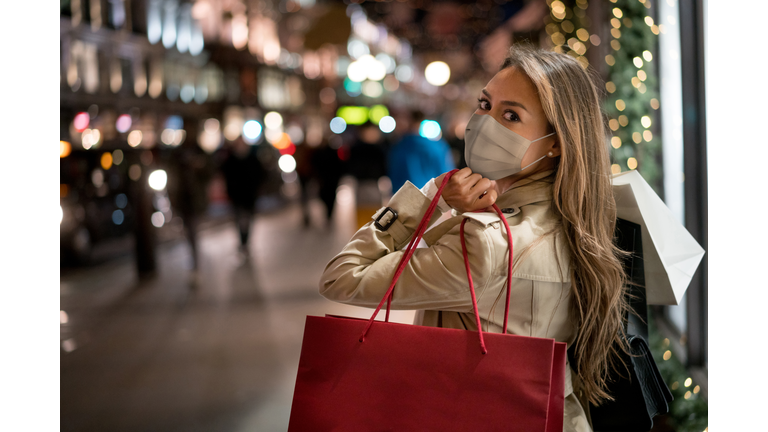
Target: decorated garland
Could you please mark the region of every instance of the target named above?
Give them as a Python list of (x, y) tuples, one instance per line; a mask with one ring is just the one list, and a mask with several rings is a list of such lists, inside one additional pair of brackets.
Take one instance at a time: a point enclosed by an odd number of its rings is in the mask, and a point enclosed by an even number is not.
[(563, 52), (574, 57), (586, 68), (589, 64), (586, 54), (589, 49), (606, 42), (611, 45), (610, 53), (603, 59), (608, 67), (605, 90), (604, 110), (609, 118), (609, 127), (613, 134), (610, 140), (613, 174), (636, 168), (650, 185), (659, 192), (661, 185), (661, 169), (659, 161), (661, 141), (652, 131), (659, 105), (657, 76), (653, 61), (659, 28), (648, 14), (651, 0), (611, 0), (608, 4), (610, 13), (611, 39), (605, 42), (593, 31), (591, 35), (589, 30), (602, 23), (591, 23), (586, 13), (590, 3), (586, 0), (575, 0), (571, 8), (562, 0), (547, 0), (550, 7), (550, 22), (545, 26), (556, 52)]

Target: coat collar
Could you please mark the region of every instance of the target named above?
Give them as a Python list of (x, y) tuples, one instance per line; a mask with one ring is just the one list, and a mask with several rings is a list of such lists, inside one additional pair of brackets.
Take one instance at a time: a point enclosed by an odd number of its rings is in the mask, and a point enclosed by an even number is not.
[(551, 200), (553, 196), (552, 187), (555, 178), (553, 169), (534, 174), (513, 184), (511, 188), (497, 198), (496, 205), (501, 209), (509, 208), (518, 209), (524, 205)]

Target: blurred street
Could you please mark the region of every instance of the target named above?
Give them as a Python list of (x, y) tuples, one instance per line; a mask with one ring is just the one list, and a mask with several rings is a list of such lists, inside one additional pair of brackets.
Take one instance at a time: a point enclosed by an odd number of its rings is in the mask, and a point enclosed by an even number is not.
[[(233, 223), (220, 224), (200, 231), (201, 262), (197, 283), (190, 279), (190, 247), (182, 240), (168, 242), (158, 247), (158, 275), (140, 282), (130, 255), (91, 267), (61, 270), (62, 344), (61, 369), (61, 429), (65, 431), (286, 431), (306, 315), (330, 314), (369, 317), (369, 310), (329, 302), (318, 294), (317, 280), (327, 261), (339, 251), (354, 232), (354, 201), (351, 194), (340, 193), (332, 229), (320, 228), (318, 223), (304, 230), (300, 229), (302, 215), (298, 203), (255, 219), (249, 258), (239, 255), (237, 230)], [(310, 201), (314, 221), (322, 220), (321, 203)], [(412, 322), (413, 312), (394, 313), (395, 321)]]

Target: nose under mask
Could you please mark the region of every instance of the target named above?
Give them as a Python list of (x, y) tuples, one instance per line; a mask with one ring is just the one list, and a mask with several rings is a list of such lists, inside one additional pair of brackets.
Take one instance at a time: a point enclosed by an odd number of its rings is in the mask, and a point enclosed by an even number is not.
[(500, 124), (491, 115), (481, 115), (473, 114), (465, 129), (465, 159), (468, 167), (474, 172), (478, 173), (491, 180), (497, 180), (522, 171), (544, 159), (545, 155), (522, 168), (522, 159), (532, 143), (553, 135), (554, 132), (531, 141), (508, 129)]

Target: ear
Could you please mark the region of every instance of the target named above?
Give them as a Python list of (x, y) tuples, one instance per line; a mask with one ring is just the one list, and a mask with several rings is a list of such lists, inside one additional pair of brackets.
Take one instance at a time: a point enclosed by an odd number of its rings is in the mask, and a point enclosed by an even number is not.
[[(553, 141), (548, 146), (546, 149), (546, 153), (548, 156), (553, 158), (558, 157), (561, 155), (561, 148), (559, 140), (557, 136), (555, 135)], [(552, 156), (549, 156), (549, 153), (552, 153)]]

